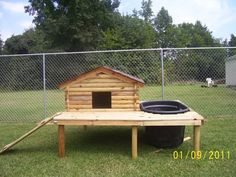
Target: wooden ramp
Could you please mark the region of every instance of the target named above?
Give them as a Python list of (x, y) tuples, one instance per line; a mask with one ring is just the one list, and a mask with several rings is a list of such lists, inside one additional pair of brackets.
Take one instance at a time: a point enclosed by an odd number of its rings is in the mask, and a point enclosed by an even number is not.
[(58, 113), (50, 117), (45, 119), (42, 121), (34, 128), (25, 134), (23, 135), (22, 136), (11, 143), (5, 146), (0, 150), (0, 154), (1, 154), (9, 149), (20, 142), (21, 141), (36, 131), (48, 123), (56, 116), (60, 115), (62, 113)]

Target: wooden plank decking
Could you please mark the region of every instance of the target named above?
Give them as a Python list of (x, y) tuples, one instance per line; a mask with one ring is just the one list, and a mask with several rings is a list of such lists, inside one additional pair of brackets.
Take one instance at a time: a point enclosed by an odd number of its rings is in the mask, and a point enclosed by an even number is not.
[(193, 120), (191, 121), (197, 120), (202, 121), (203, 117), (199, 114), (193, 111), (185, 112), (187, 113), (175, 114), (156, 114), (148, 113), (140, 111), (126, 111), (122, 112), (118, 111), (119, 112), (63, 112), (59, 115), (54, 117), (53, 121), (55, 122), (53, 123), (60, 123), (60, 121), (81, 121), (86, 120), (86, 121), (90, 120), (105, 121), (103, 120), (112, 121), (138, 121), (142, 122), (159, 121), (182, 121)]
[(159, 114), (146, 113), (144, 112), (140, 111), (108, 112), (62, 112), (61, 114), (54, 117), (53, 122), (58, 125), (59, 130), (58, 132), (59, 156), (64, 158), (65, 151), (64, 146), (65, 148), (64, 131), (64, 125), (75, 125), (106, 126), (131, 126), (132, 128), (132, 159), (135, 159), (137, 156), (137, 144), (138, 126), (172, 126), (189, 125), (193, 125), (194, 148), (195, 152), (200, 150), (200, 128), (203, 124), (204, 118), (199, 114), (191, 110), (191, 111), (181, 114), (167, 114), (169, 115)]

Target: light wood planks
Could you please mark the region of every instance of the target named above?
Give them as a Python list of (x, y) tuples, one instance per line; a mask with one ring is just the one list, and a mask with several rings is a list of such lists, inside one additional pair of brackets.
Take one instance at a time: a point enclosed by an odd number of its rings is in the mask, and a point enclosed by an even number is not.
[[(73, 119), (77, 120), (82, 119), (98, 119), (105, 120), (103, 119), (116, 120), (142, 120), (153, 121), (158, 120), (162, 121), (169, 120), (190, 120), (203, 121), (203, 117), (197, 113), (193, 111), (185, 112), (187, 113), (177, 114), (156, 114), (148, 113), (140, 111), (134, 111), (122, 112), (122, 111), (118, 113), (116, 112), (106, 112), (106, 110), (110, 110), (108, 109), (94, 109), (95, 112), (87, 113), (85, 112), (63, 112), (59, 115), (55, 117), (54, 116), (54, 120), (59, 120), (64, 119), (66, 120)], [(105, 112), (96, 112), (96, 111), (101, 110)]]
[(134, 91), (134, 88), (132, 87), (96, 87), (92, 88), (69, 88), (69, 92), (105, 92), (120, 91)]
[(0, 150), (0, 154), (6, 151), (20, 142), (26, 138), (39, 129), (54, 119), (54, 117), (55, 117), (61, 114), (62, 113), (57, 113), (53, 115), (53, 116), (46, 119), (45, 119), (39, 123), (36, 127), (31, 130), (23, 135), (22, 136), (11, 143), (3, 147), (4, 148)]
[(135, 106), (132, 104), (114, 104), (113, 103), (112, 108), (119, 109), (133, 108)]
[(132, 151), (131, 149), (132, 153), (132, 160), (135, 160), (137, 158), (138, 152), (137, 154), (138, 150), (138, 127), (137, 126), (133, 126), (132, 129)]
[(112, 96), (112, 100), (131, 100), (138, 99), (137, 95), (136, 97), (134, 96)]
[(62, 120), (60, 121), (53, 121), (58, 125), (78, 125), (95, 126), (142, 126), (142, 122), (136, 121), (117, 121), (101, 120), (80, 120), (82, 121), (72, 120), (68, 121), (66, 120)]
[(77, 100), (79, 101), (70, 101), (69, 103), (72, 105), (91, 105), (92, 104), (92, 100), (85, 100), (87, 101), (81, 100)]
[(60, 154), (58, 154), (60, 158), (63, 158), (65, 155), (65, 144), (64, 125), (58, 125), (58, 153)]
[(137, 91), (138, 88), (136, 84), (134, 86), (134, 101), (133, 99), (134, 103), (133, 101), (134, 107), (135, 112), (136, 111), (139, 110), (139, 99)]
[(112, 104), (133, 104), (134, 101), (132, 100), (112, 100)]
[(92, 101), (92, 96), (90, 95), (82, 96), (84, 95), (71, 95), (73, 96), (69, 96), (69, 101)]
[(118, 79), (111, 78), (107, 78), (101, 79), (94, 78), (90, 79), (84, 80), (80, 83), (122, 83), (124, 82)]
[(192, 111), (182, 114), (164, 115), (147, 113), (140, 111), (123, 111), (126, 109), (116, 109), (120, 111), (114, 112), (113, 110), (105, 109), (100, 110), (96, 109), (89, 112), (84, 111), (76, 112), (65, 112), (60, 115), (55, 117), (54, 120), (57, 124), (61, 122), (66, 123), (67, 125), (71, 124), (72, 125), (76, 123), (76, 125), (104, 125), (102, 124), (109, 125), (113, 125), (122, 126), (129, 125), (150, 126), (167, 126), (186, 125), (190, 125), (199, 126), (203, 124), (203, 117), (195, 112)]
[(127, 92), (123, 91), (122, 92), (120, 91), (113, 91), (112, 94), (113, 98), (115, 96), (133, 96), (134, 92), (133, 94), (133, 91), (125, 91)]
[(90, 79), (94, 79), (101, 78), (99, 79), (104, 78), (109, 78), (114, 79), (114, 77), (110, 75), (103, 73), (97, 73), (96, 76), (92, 77), (90, 77)]
[(193, 127), (193, 131), (194, 137), (193, 135), (194, 139), (194, 150), (197, 151), (195, 152), (200, 151), (200, 125), (195, 126)]
[(95, 126), (132, 126), (131, 135), (131, 155), (132, 159), (136, 159), (138, 155), (138, 126), (159, 126), (174, 125), (172, 126), (181, 125), (193, 125), (194, 127), (193, 131), (194, 143), (193, 143), (195, 152), (200, 151), (200, 127), (203, 123), (203, 117), (197, 113), (192, 110), (188, 112), (183, 114), (165, 115), (146, 113), (140, 111), (124, 112), (125, 111), (119, 112), (88, 112), (90, 113), (82, 112), (65, 112), (58, 116), (54, 116), (54, 122), (59, 126), (58, 132), (59, 156), (63, 158), (65, 153), (64, 136), (64, 125), (83, 125), (88, 126), (86, 125)]
[(86, 113), (93, 112), (91, 113), (96, 112), (122, 112), (120, 111), (125, 112), (129, 112), (134, 110), (132, 109), (118, 109), (112, 108), (114, 109), (79, 109), (81, 110), (75, 109), (70, 109), (69, 113), (70, 112), (88, 112)]
[(102, 87), (132, 87), (132, 84), (128, 83), (124, 83), (122, 82), (118, 83), (114, 82), (106, 83), (99, 82), (97, 83), (80, 83), (72, 85), (71, 86), (70, 88), (87, 88)]
[(90, 91), (88, 92), (71, 92), (67, 94), (70, 96), (91, 96), (92, 95)]
[(70, 103), (69, 96), (69, 92), (70, 94), (69, 89), (69, 88), (68, 86), (65, 92), (65, 98), (66, 110), (69, 111), (69, 101)]
[(112, 105), (110, 109), (113, 111), (122, 110), (122, 109), (127, 110), (139, 110), (139, 100), (138, 89), (137, 85), (132, 82), (127, 82), (127, 80), (121, 80), (111, 75), (103, 73), (95, 73), (87, 77), (80, 80), (75, 81), (66, 88), (65, 95), (65, 106), (68, 111), (92, 111), (92, 92), (111, 92), (111, 105)]
[(75, 108), (73, 109), (92, 109), (92, 105), (74, 105), (70, 104), (67, 108), (71, 109)]
[(78, 76), (60, 84), (58, 88), (65, 89), (66, 86), (70, 86), (74, 84), (79, 82), (83, 82), (85, 80), (89, 80), (90, 78), (99, 79), (111, 79), (111, 77), (114, 81), (114, 79), (119, 80), (123, 82), (136, 84), (142, 87), (144, 84), (144, 82), (142, 80), (129, 75), (112, 69), (107, 67), (99, 67), (91, 71), (83, 73), (79, 76)]

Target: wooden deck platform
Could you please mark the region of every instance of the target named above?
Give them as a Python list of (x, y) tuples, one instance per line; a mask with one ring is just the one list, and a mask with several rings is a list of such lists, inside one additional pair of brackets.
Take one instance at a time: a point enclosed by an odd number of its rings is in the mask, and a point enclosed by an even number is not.
[(64, 125), (83, 125), (88, 126), (86, 125), (93, 126), (132, 126), (132, 159), (135, 159), (137, 156), (137, 146), (138, 126), (172, 126), (191, 125), (193, 126), (194, 148), (195, 152), (200, 150), (200, 126), (203, 125), (204, 118), (197, 113), (191, 110), (191, 111), (185, 113), (179, 114), (168, 114), (170, 115), (146, 113), (141, 111), (109, 112), (63, 112), (59, 115), (58, 115), (53, 118), (53, 122), (58, 125), (58, 132), (59, 156), (63, 158), (65, 154)]

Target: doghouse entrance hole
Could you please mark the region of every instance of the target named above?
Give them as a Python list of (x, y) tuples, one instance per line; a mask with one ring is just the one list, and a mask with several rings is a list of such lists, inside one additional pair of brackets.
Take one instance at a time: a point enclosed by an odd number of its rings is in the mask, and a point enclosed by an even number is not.
[(111, 108), (111, 92), (92, 92), (92, 107), (95, 108)]

